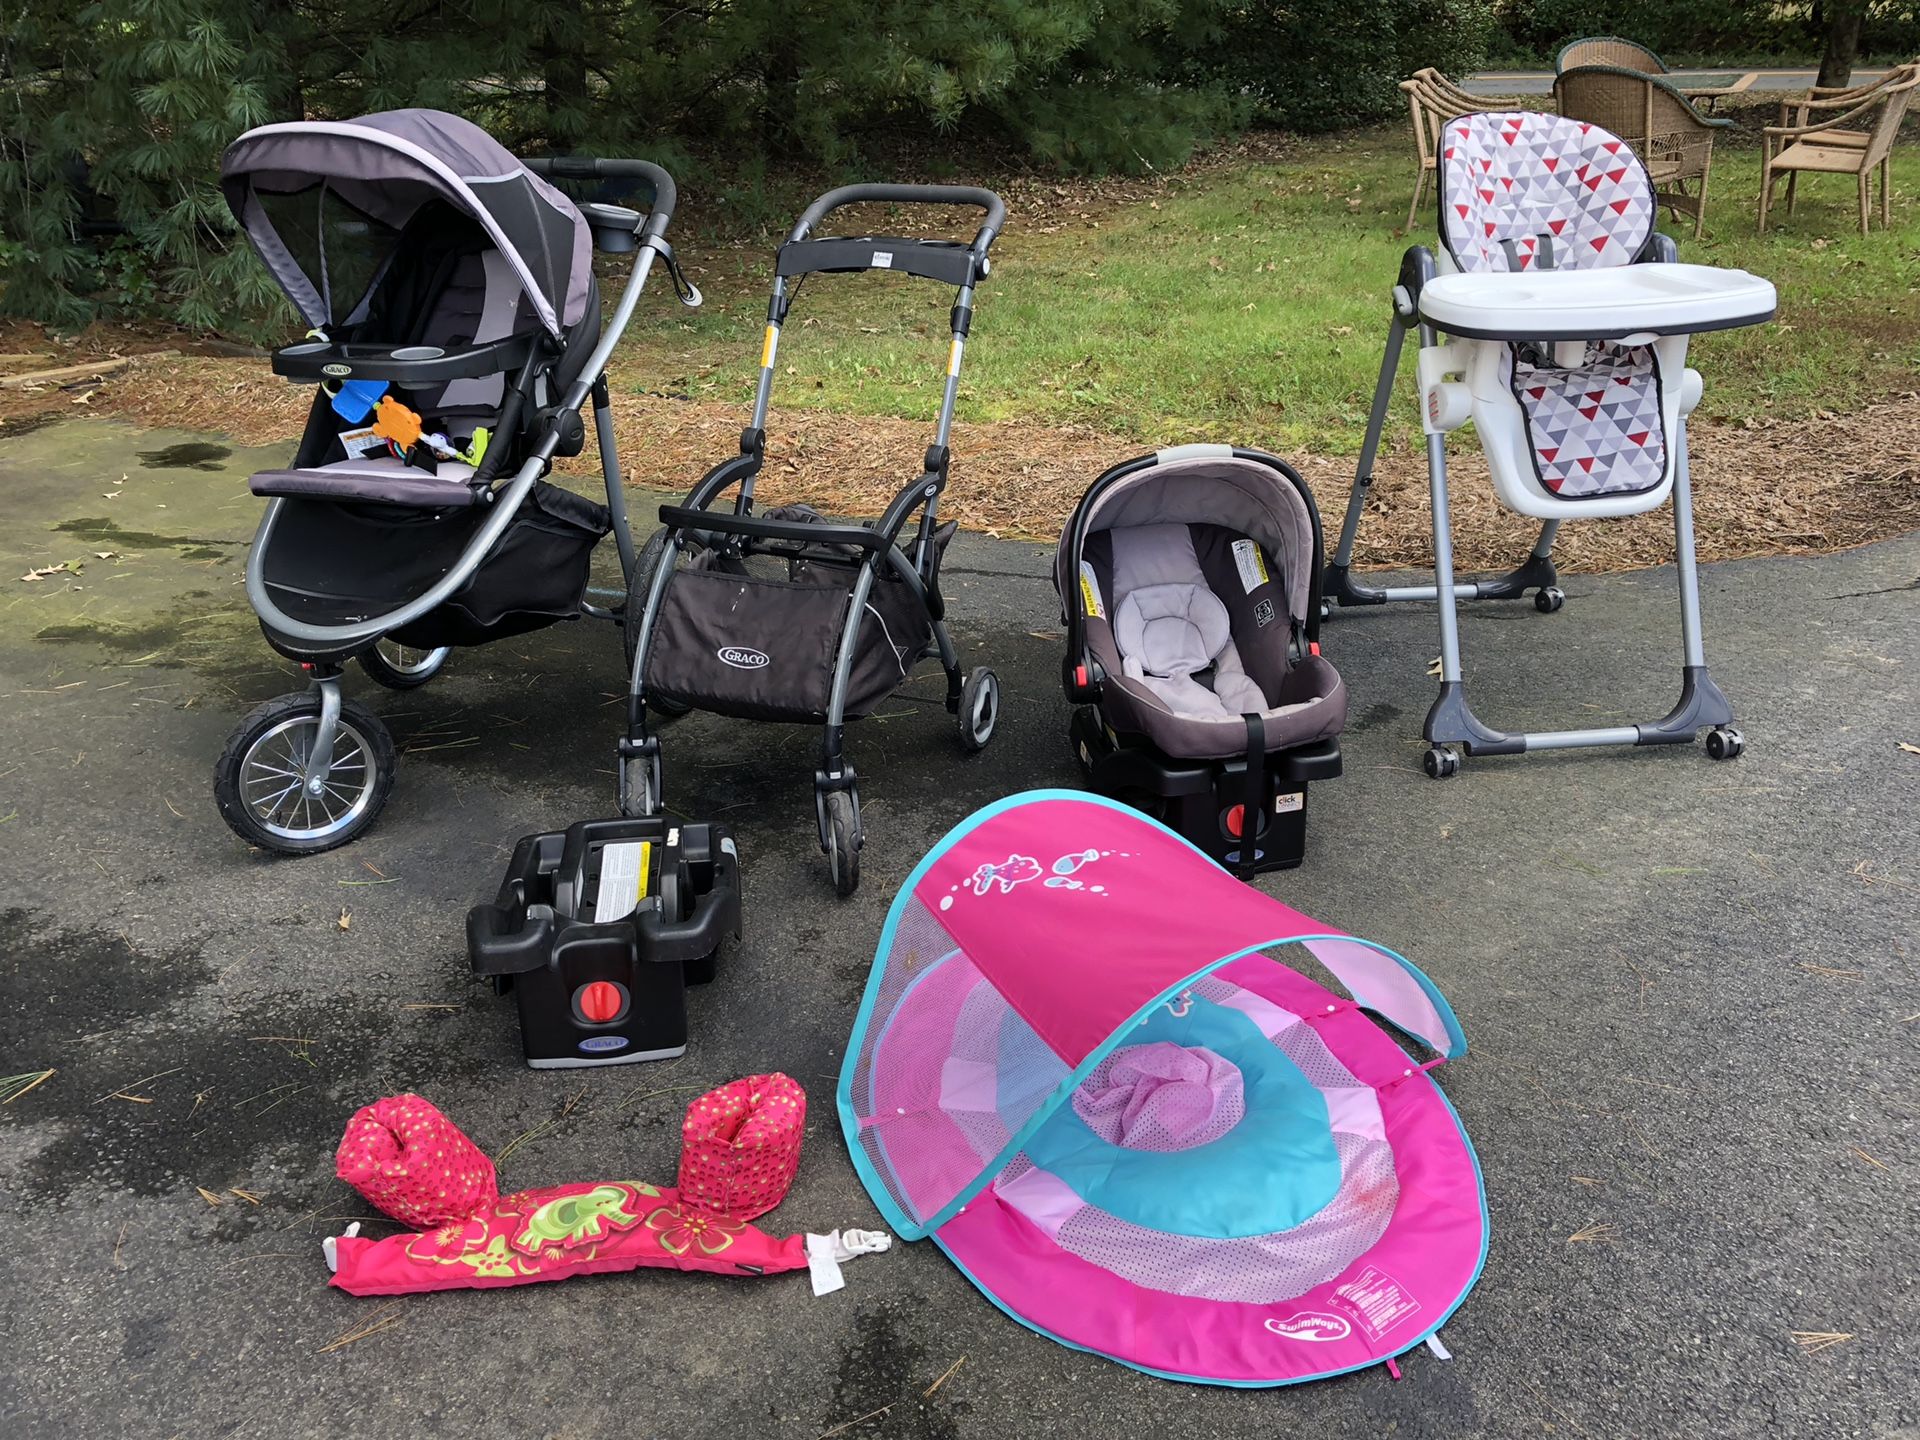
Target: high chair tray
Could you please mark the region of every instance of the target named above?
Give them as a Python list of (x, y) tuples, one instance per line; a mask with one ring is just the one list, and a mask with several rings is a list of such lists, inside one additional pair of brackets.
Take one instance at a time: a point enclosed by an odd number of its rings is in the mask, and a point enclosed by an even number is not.
[(1598, 270), (1546, 270), (1533, 272), (1451, 274), (1434, 278), (1420, 290), (1421, 317), (1451, 336), (1480, 339), (1525, 340), (1587, 340), (1618, 339), (1637, 334), (1688, 334), (1762, 323), (1774, 315), (1777, 301), (1773, 283), (1741, 270), (1681, 263), (1648, 263)]

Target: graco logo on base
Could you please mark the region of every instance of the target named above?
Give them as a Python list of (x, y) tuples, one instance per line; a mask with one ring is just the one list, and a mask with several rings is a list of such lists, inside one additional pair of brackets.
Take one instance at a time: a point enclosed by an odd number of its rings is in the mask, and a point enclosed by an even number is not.
[(587, 1038), (579, 1042), (577, 1048), (583, 1052), (596, 1053), (612, 1052), (625, 1048), (630, 1042), (628, 1037), (617, 1035), (606, 1034)]
[(747, 670), (756, 670), (770, 665), (770, 656), (758, 650), (744, 647), (724, 646), (716, 650), (717, 657), (724, 663), (732, 667)]

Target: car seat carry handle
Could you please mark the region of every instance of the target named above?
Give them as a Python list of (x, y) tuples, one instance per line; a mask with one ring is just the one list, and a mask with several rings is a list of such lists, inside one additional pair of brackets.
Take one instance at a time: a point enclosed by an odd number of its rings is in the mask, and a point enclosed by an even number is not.
[(988, 212), (970, 247), (976, 255), (984, 256), (1004, 225), (1006, 214), (1005, 202), (995, 193), (982, 187), (862, 183), (839, 187), (819, 197), (804, 211), (789, 237), (790, 241), (804, 240), (828, 213), (848, 205), (870, 202), (884, 202), (978, 207)]
[(522, 162), (528, 170), (544, 178), (577, 181), (639, 179), (646, 181), (652, 190), (651, 212), (644, 232), (655, 237), (664, 232), (678, 203), (675, 182), (666, 170), (651, 162), (634, 159), (606, 159), (576, 155), (533, 158)]

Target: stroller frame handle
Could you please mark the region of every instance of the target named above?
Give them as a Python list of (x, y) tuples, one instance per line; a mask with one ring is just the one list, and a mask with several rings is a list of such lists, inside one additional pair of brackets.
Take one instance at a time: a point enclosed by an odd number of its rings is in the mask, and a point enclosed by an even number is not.
[(643, 160), (570, 155), (532, 158), (520, 162), (530, 171), (543, 178), (580, 181), (595, 180), (643, 179), (650, 185), (653, 195), (650, 215), (643, 232), (649, 236), (658, 236), (666, 230), (677, 203), (677, 189), (671, 175), (659, 165)]
[(826, 215), (839, 208), (864, 202), (885, 202), (974, 207), (988, 212), (970, 247), (982, 257), (1005, 225), (1006, 204), (995, 192), (981, 187), (871, 183), (859, 183), (834, 188), (813, 201), (804, 211), (788, 237), (791, 242), (805, 239)]

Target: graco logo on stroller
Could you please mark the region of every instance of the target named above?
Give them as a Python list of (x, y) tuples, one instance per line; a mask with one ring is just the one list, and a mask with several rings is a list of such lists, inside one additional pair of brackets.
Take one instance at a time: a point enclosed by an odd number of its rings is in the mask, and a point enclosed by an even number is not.
[(743, 647), (724, 646), (717, 649), (715, 653), (722, 662), (732, 667), (747, 670), (756, 670), (770, 665), (770, 657), (762, 651)]

